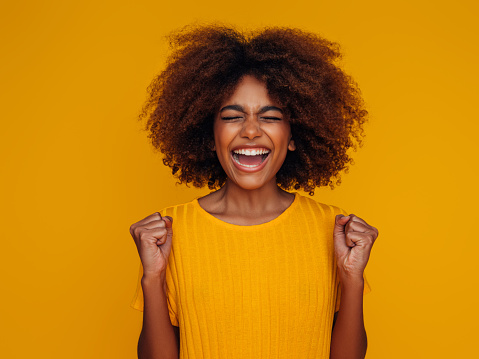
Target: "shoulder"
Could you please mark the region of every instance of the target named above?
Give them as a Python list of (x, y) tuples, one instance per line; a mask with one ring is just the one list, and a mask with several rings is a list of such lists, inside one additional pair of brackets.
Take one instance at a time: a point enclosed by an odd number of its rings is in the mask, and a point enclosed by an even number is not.
[(171, 206), (166, 207), (159, 211), (160, 215), (165, 216), (169, 216), (175, 219), (175, 218), (185, 216), (197, 210), (198, 205), (197, 204), (197, 200), (196, 198), (188, 202)]
[(318, 218), (318, 216), (325, 217), (334, 217), (339, 214), (347, 215), (346, 211), (339, 207), (334, 205), (324, 203), (316, 200), (310, 197), (297, 193), (296, 194), (299, 208), (306, 213), (310, 213)]

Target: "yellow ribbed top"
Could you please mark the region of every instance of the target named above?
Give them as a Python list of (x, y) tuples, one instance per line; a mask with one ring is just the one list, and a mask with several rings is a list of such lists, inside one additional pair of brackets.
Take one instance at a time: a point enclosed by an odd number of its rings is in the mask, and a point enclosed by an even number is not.
[[(346, 212), (337, 207), (320, 203), (296, 193), (294, 201), (280, 216), (267, 223), (250, 226), (242, 226), (227, 223), (216, 218), (201, 208), (197, 200), (184, 204), (167, 208), (159, 213), (173, 217), (173, 242), (166, 274), (169, 313), (172, 324), (180, 327), (180, 358), (219, 358), (223, 359), (246, 358), (329, 358), (331, 334), (334, 311), (339, 308), (338, 281), (334, 256), (333, 233), (335, 215)], [(143, 310), (143, 298), (141, 284), (142, 269), (140, 265), (139, 279), (136, 293), (131, 305), (134, 309)], [(365, 280), (365, 293), (371, 289)]]

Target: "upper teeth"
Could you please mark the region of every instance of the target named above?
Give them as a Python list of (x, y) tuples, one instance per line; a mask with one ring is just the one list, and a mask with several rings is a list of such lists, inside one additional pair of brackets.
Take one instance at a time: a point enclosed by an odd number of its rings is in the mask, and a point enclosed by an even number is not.
[(240, 154), (243, 155), (252, 156), (261, 155), (269, 153), (270, 151), (266, 149), (255, 149), (251, 150), (243, 149), (239, 149), (232, 151), (236, 154)]

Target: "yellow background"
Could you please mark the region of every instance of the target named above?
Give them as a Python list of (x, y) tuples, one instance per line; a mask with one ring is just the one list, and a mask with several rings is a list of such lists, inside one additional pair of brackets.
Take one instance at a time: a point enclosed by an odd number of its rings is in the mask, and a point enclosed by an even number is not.
[(365, 297), (365, 318), (369, 341), (368, 358), (475, 358), (478, 315), (478, 253), (477, 226), (478, 84), (477, 1), (414, 1), (388, 2), (377, 0), (351, 1), (194, 1), (23, 1), (3, 3), (0, 11), (1, 41), (1, 234), (0, 358), (134, 358), (142, 314), (128, 307), (136, 286), (139, 258), (128, 230), (130, 224), (164, 207), (188, 200), (205, 192), (177, 185), (150, 147), (136, 117), (146, 96), (146, 86), (162, 68), (166, 47), (163, 35), (187, 23), (220, 20), (246, 29), (266, 25), (287, 25), (317, 32), (343, 45), (345, 69), (360, 83), (371, 117), (364, 146), (355, 156), (356, 164), (343, 178), (343, 184), (335, 190), (321, 189), (314, 195), (317, 200), (340, 206), (362, 217), (381, 230), (367, 270), (373, 291)]

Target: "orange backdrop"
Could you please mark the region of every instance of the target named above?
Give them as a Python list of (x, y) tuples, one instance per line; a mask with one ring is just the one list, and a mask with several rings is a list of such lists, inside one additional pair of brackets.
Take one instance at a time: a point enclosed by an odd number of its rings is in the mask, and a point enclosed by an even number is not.
[(365, 299), (365, 316), (369, 342), (368, 359), (423, 358), (471, 358), (478, 354), (475, 344), (478, 316), (478, 243), (476, 229), (478, 129), (477, 102), (478, 90), (477, 1), (458, 1), (407, 0), (393, 3), (376, 0), (352, 1), (182, 1), (22, 1), (4, 3), (0, 12), (1, 40), (1, 186), (2, 220), (0, 335), (0, 358), (134, 358), (142, 314), (128, 307), (136, 286), (139, 258), (128, 232), (130, 224), (163, 207), (189, 200), (208, 191), (178, 186), (152, 150), (136, 117), (146, 96), (146, 87), (164, 64), (166, 46), (163, 35), (188, 23), (221, 20), (244, 29), (266, 25), (287, 25), (317, 32), (343, 45), (345, 68), (360, 84), (371, 115), (364, 147), (356, 154), (356, 163), (336, 190), (318, 190), (315, 199), (341, 207), (366, 219), (381, 230), (368, 267), (368, 278), (373, 290)]

